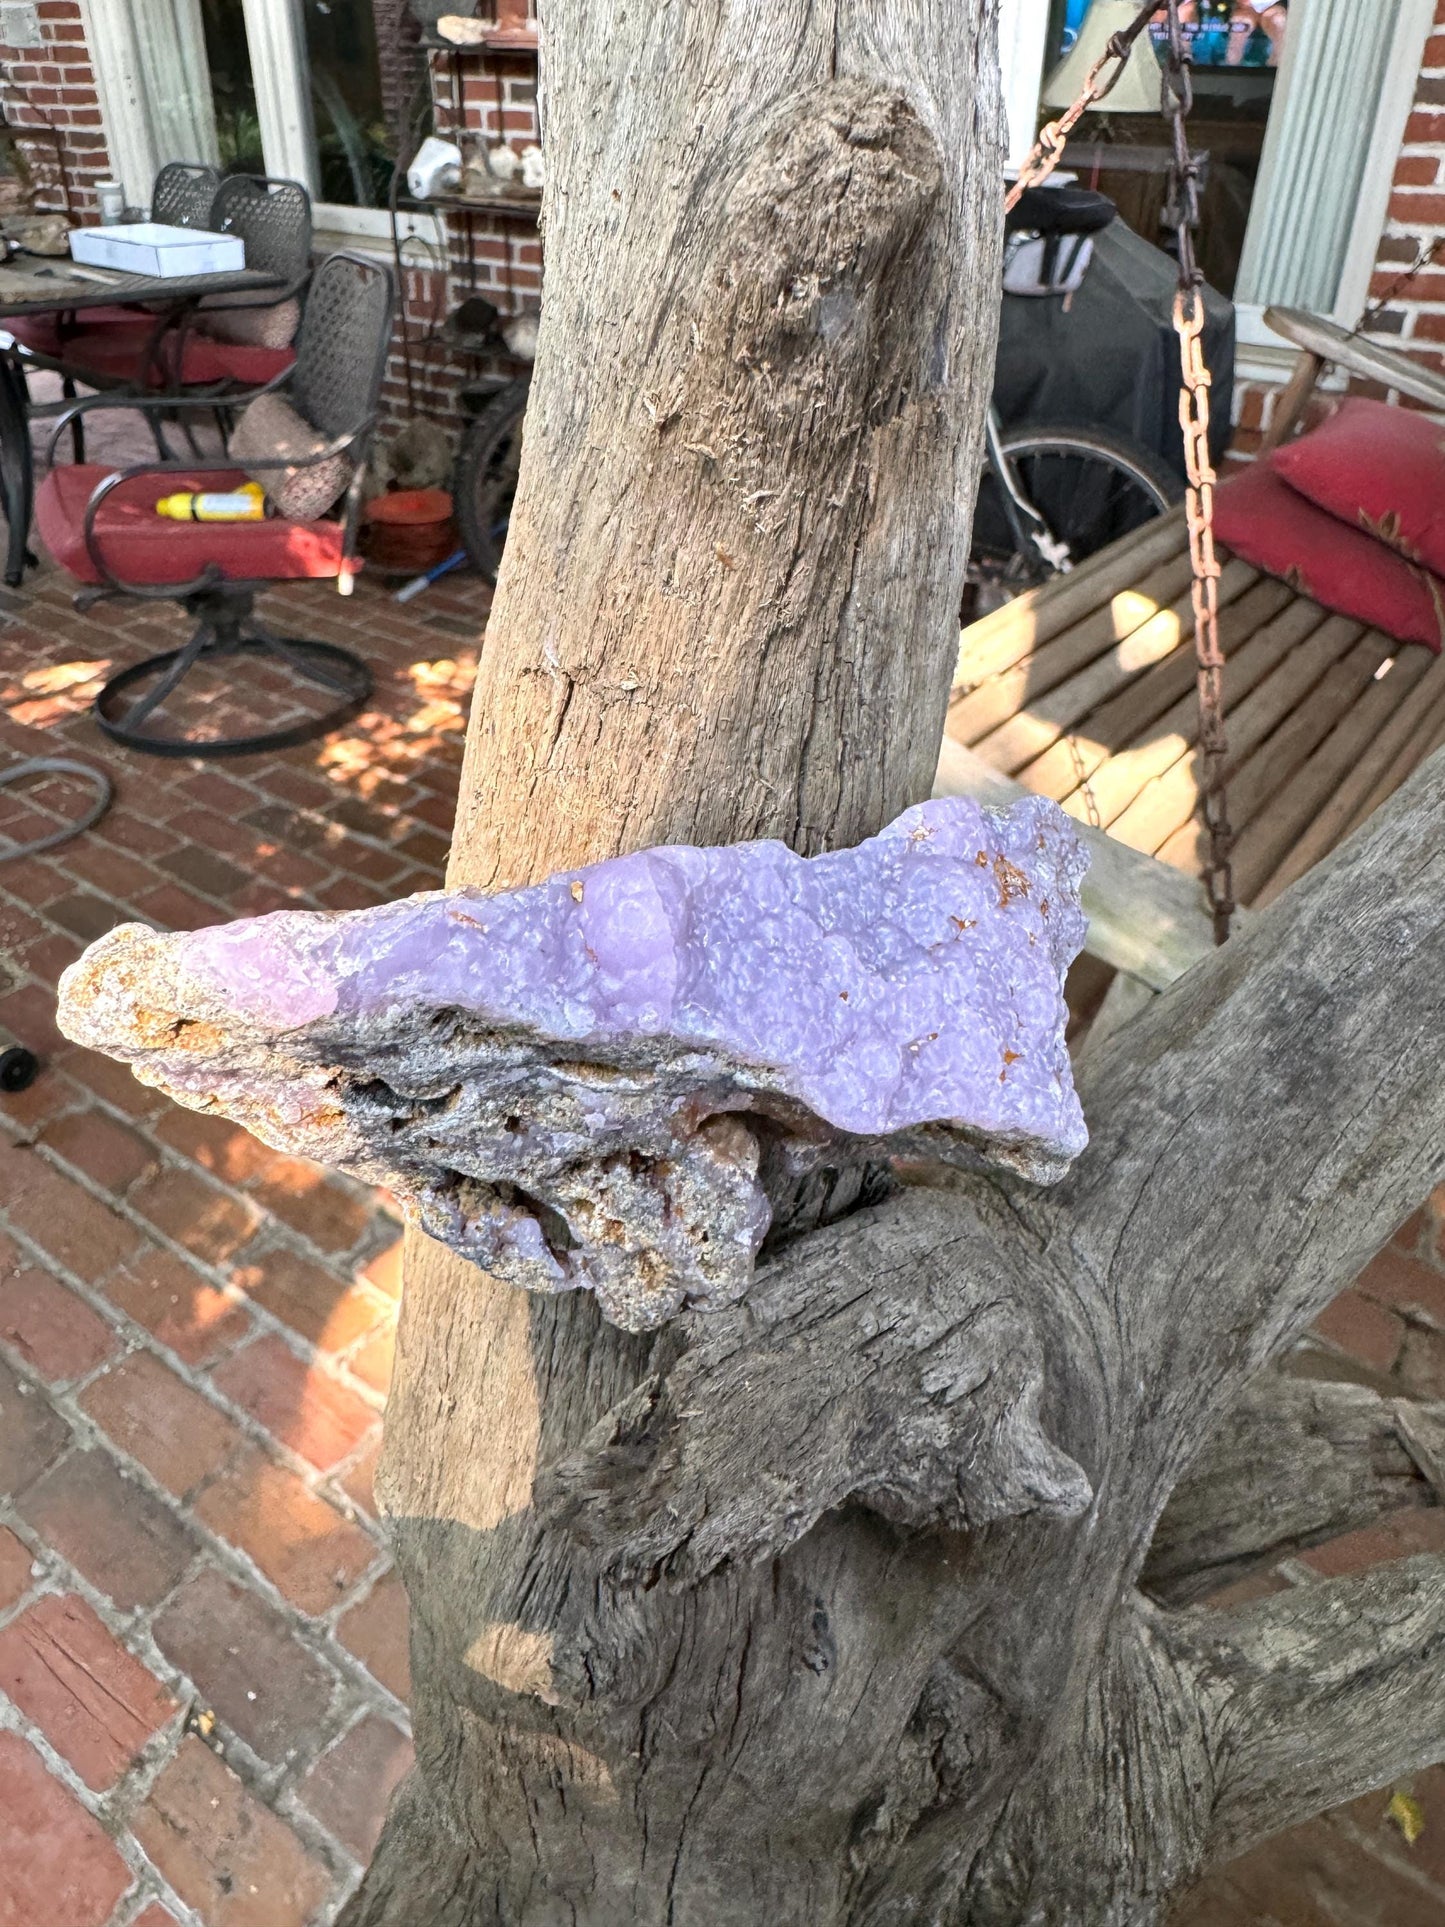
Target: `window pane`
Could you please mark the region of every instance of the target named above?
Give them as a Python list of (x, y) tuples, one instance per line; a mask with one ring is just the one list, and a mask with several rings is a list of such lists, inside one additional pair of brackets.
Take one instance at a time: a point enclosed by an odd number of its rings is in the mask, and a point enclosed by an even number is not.
[(242, 0), (201, 0), (221, 171), (264, 174), (265, 170), (255, 88), (246, 33)]
[(317, 151), (317, 181), (320, 200), (362, 207), (385, 207), (393, 168), (414, 143), (429, 108), (426, 62), (415, 17), (404, 0), (304, 0), (304, 17)]
[[(1194, 106), (1189, 125), (1189, 141), (1202, 166), (1201, 219), (1197, 251), (1208, 281), (1226, 295), (1234, 292), (1262, 155), (1288, 15), (1288, 0), (1184, 0), (1181, 11), (1194, 63)], [(1170, 159), (1167, 131), (1153, 104), (1153, 79), (1131, 95), (1132, 111), (1111, 110), (1107, 101), (1081, 121), (1064, 164), (1117, 202), (1121, 217), (1148, 241), (1167, 247), (1171, 239), (1163, 227)], [(1054, 9), (1050, 70), (1081, 39), (1091, 41), (1090, 16), (1097, 5), (1092, 34), (1104, 37), (1127, 20), (1133, 9), (1110, 0), (1062, 0)], [(1135, 51), (1135, 62), (1150, 58), (1147, 43)]]

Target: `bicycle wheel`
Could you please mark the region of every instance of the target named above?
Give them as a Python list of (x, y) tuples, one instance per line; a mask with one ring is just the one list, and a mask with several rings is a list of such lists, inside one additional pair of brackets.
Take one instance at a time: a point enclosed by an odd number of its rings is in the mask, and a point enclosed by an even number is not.
[[(1031, 425), (1003, 436), (1002, 446), (1023, 495), (1041, 515), (1050, 534), (1062, 545), (1073, 565), (1163, 513), (1183, 496), (1185, 484), (1149, 451), (1124, 438), (1095, 429)], [(969, 582), (978, 590), (978, 600), (1007, 598), (1057, 572), (1032, 549), (1020, 554), (1002, 507), (1001, 485), (990, 468), (981, 480), (970, 555)]]
[(496, 580), (516, 487), (523, 440), (523, 421), (529, 387), (528, 379), (518, 379), (499, 391), (466, 429), (458, 455), (453, 488), (455, 511), (462, 542), (474, 567), (492, 583)]

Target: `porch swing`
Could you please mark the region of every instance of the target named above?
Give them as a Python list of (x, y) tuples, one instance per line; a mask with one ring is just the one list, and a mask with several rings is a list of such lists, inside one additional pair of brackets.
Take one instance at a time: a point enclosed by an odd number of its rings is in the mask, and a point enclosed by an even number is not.
[[(1078, 118), (1106, 95), (1150, 21), (1164, 16), (1163, 109), (1174, 136), (1172, 219), (1179, 242), (1180, 284), (1175, 313), (1183, 373), (1181, 409), (1190, 486), (1183, 505), (964, 628), (935, 791), (1002, 803), (1027, 792), (1049, 795), (1075, 817), (1094, 858), (1084, 892), (1091, 932), (1072, 1000), (1093, 1045), (1228, 935), (1237, 904), (1260, 909), (1350, 834), (1445, 740), (1445, 652), (1438, 656), (1329, 610), (1288, 584), (1213, 546), (1213, 476), (1207, 447), (1208, 377), (1197, 348), (1201, 277), (1192, 253), (1196, 175), (1183, 130), (1191, 95), (1178, 0), (1147, 0), (1130, 27), (1113, 37), (1069, 112), (1043, 129), (1013, 195), (1051, 173)], [(1267, 324), (1300, 350), (1262, 452), (1293, 433), (1327, 367), (1359, 376), (1445, 414), (1445, 381), (1375, 341), (1299, 310), (1269, 309)], [(1228, 740), (1223, 725), (1222, 670), (1228, 664)]]

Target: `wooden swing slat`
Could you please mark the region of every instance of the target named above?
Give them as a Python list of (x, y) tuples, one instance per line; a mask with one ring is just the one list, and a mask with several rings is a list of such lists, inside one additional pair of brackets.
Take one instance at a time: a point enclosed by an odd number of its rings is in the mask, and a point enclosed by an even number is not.
[(1384, 772), (1352, 818), (1344, 833), (1346, 837), (1373, 813), (1415, 769), (1445, 741), (1445, 711), (1438, 697), (1428, 711), (1420, 715), (1395, 764)]
[[(1198, 733), (1198, 706), (1192, 685), (1194, 666), (1193, 653), (1181, 651), (1181, 667), (1189, 674), (1186, 691), (1156, 727), (1107, 763), (1090, 783), (1102, 821), (1111, 826), (1147, 787), (1174, 772), (1183, 789), (1185, 814), (1198, 801), (1194, 751)], [(1240, 647), (1237, 643), (1227, 657), (1229, 682), (1234, 702), (1242, 707), (1257, 690), (1262, 692), (1244, 719), (1247, 735), (1273, 726), (1266, 718), (1269, 680), (1323, 622), (1323, 612), (1307, 605), (1289, 605)]]
[[(1123, 544), (1114, 544), (1086, 560), (1068, 574), (1028, 592), (974, 622), (963, 632), (955, 688), (967, 689), (1037, 651), (1080, 619), (1108, 614), (1108, 605), (1115, 596), (1150, 593), (1151, 576), (1187, 552), (1187, 529), (1181, 509), (1173, 509)], [(1171, 599), (1189, 579), (1187, 565), (1181, 580), (1165, 599)]]
[(1234, 857), (1236, 889), (1241, 901), (1254, 903), (1267, 882), (1303, 836), (1376, 737), (1410, 701), (1432, 663), (1424, 650), (1416, 648), (1394, 656), (1386, 674), (1369, 684), (1281, 790), (1276, 793), (1238, 838)]
[[(1445, 658), (1435, 658), (1413, 685), (1413, 700), (1401, 703), (1324, 801), (1315, 817), (1256, 896), (1257, 904), (1264, 906), (1343, 840), (1373, 807), (1378, 790), (1381, 802), (1421, 759), (1419, 752), (1409, 761), (1411, 743), (1419, 734), (1423, 743), (1437, 725), (1445, 722)], [(1392, 679), (1408, 660), (1403, 656)]]
[[(1240, 764), (1246, 763), (1309, 693), (1322, 683), (1342, 655), (1361, 637), (1361, 627), (1340, 617), (1327, 617), (1293, 650), (1286, 654), (1231, 714), (1231, 783)], [(1110, 833), (1134, 847), (1159, 855), (1167, 841), (1189, 823), (1198, 805), (1198, 773), (1191, 749), (1140, 791), (1134, 801), (1110, 822)], [(1231, 817), (1239, 816), (1242, 805), (1230, 794)]]
[[(1103, 762), (1078, 793), (1059, 799), (1070, 812), (1110, 828), (1147, 786), (1181, 765), (1178, 779), (1185, 813), (1197, 802), (1197, 779), (1192, 760), (1198, 729), (1198, 710), (1193, 688), (1193, 656), (1181, 651), (1180, 667), (1188, 672), (1187, 690), (1147, 733)], [(1222, 623), (1221, 630), (1227, 652), (1229, 692), (1235, 704), (1241, 707), (1326, 619), (1319, 607), (1299, 598), (1287, 604), (1279, 615), (1229, 654), (1230, 643)], [(1264, 734), (1273, 724), (1263, 712), (1252, 727)]]
[(1177, 558), (1134, 591), (1116, 593), (1103, 607), (1056, 634), (1038, 648), (1024, 653), (998, 673), (955, 686), (947, 726), (954, 739), (972, 746), (999, 725), (1138, 632), (1187, 600), (1190, 572), (1187, 556)]
[[(1165, 988), (1212, 949), (1211, 925), (1198, 881), (1114, 841), (1103, 832), (1081, 824), (1080, 832), (1092, 859), (1080, 893), (1089, 925), (1087, 948), (1092, 956), (1157, 991)], [(944, 738), (933, 793), (938, 796), (969, 795), (993, 807), (1007, 807), (1026, 792), (963, 745)]]
[[(965, 630), (940, 764), (938, 793), (973, 793), (995, 800), (1028, 792), (1051, 796), (1076, 818), (1095, 856), (1088, 894), (1091, 954), (1120, 971), (1121, 1015), (1133, 984), (1159, 989), (1209, 945), (1197, 878), (1202, 852), (1187, 537), (1181, 510), (1176, 511)], [(1359, 826), (1445, 738), (1445, 660), (1325, 610), (1289, 586), (1222, 554), (1220, 641), (1227, 662), (1228, 796), (1236, 838), (1236, 893), (1241, 904), (1264, 905)], [(1190, 882), (1183, 897), (1166, 880), (1183, 872)]]
[[(974, 739), (971, 745), (991, 764), (1011, 775), (1037, 757), (1057, 739), (1150, 668), (1177, 653), (1190, 632), (1192, 619), (1190, 599), (1186, 594), (1065, 681), (1039, 697), (1031, 693), (1027, 703), (989, 733)], [(1231, 561), (1225, 565), (1218, 587), (1221, 610), (1242, 595), (1259, 580), (1259, 572), (1247, 564)]]
[[(1187, 716), (1191, 725), (1198, 707), (1193, 698), (1195, 667), (1191, 651), (1177, 647), (1168, 657), (1140, 675), (1086, 718), (1074, 732), (1015, 773), (1026, 788), (1061, 801), (1088, 782), (1096, 770), (1128, 757), (1134, 747), (1155, 746), (1160, 739), (1176, 732)], [(1280, 609), (1293, 606), (1291, 591), (1282, 583), (1263, 578), (1220, 614), (1220, 644), (1227, 657), (1242, 651), (1256, 632)], [(1231, 674), (1231, 688), (1239, 690), (1237, 675)]]
[[(1378, 632), (1368, 630), (1354, 643), (1310, 693), (1308, 700), (1293, 708), (1277, 728), (1243, 764), (1229, 773), (1230, 811), (1237, 835), (1242, 835), (1260, 812), (1271, 806), (1311, 754), (1366, 691), (1382, 663), (1400, 646)], [(1197, 821), (1184, 822), (1167, 841), (1155, 847), (1155, 854), (1178, 867), (1193, 867), (1202, 859), (1203, 833)]]

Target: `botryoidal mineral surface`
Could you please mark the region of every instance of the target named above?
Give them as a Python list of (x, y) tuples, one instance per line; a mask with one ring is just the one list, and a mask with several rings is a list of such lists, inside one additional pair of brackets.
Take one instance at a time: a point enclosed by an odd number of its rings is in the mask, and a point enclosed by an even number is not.
[(607, 1318), (633, 1331), (654, 1327), (679, 1310), (729, 1304), (745, 1293), (770, 1224), (810, 1183), (899, 1157), (1009, 1170), (1039, 1183), (1060, 1178), (1087, 1137), (1065, 1050), (1064, 972), (1084, 941), (1077, 889), (1088, 860), (1069, 820), (1052, 802), (1031, 797), (1002, 812), (956, 797), (918, 805), (861, 846), (804, 860), (779, 842), (641, 851), (507, 893), (437, 892), (350, 914), (284, 912), (185, 934), (126, 924), (95, 943), (61, 980), (60, 1024), (70, 1038), (114, 1056), (184, 1105), (233, 1118), (267, 1143), (387, 1185), (420, 1228), (500, 1278), (535, 1291), (594, 1290)]

